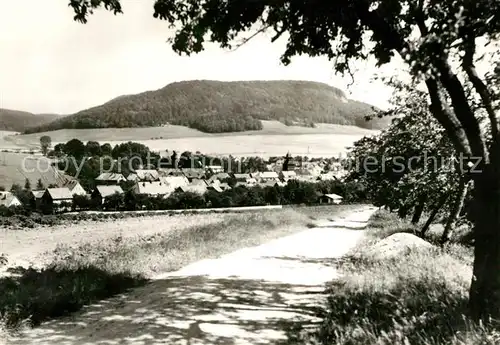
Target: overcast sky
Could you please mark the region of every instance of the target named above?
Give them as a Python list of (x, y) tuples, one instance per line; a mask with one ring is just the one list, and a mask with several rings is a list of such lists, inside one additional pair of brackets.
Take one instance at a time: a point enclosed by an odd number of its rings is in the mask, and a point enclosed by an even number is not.
[(284, 48), (284, 41), (271, 44), (267, 37), (260, 37), (233, 52), (224, 51), (215, 46), (209, 46), (203, 53), (190, 57), (178, 57), (165, 41), (171, 35), (165, 22), (153, 18), (153, 0), (124, 0), (124, 14), (116, 16), (103, 10), (97, 11), (85, 25), (73, 21), (73, 11), (67, 6), (68, 0), (0, 0), (0, 107), (39, 113), (70, 113), (101, 104), (117, 96), (158, 89), (174, 81), (198, 79), (227, 80), (282, 80), (286, 79), (319, 81), (343, 89), (350, 97), (382, 107), (386, 106), (391, 92), (380, 84), (372, 84), (371, 80), (376, 70), (369, 64), (359, 65), (354, 85), (347, 91), (347, 85), (351, 78), (342, 78), (333, 73), (333, 63), (321, 58), (300, 57), (294, 59), (291, 65), (286, 67), (280, 64), (279, 57)]

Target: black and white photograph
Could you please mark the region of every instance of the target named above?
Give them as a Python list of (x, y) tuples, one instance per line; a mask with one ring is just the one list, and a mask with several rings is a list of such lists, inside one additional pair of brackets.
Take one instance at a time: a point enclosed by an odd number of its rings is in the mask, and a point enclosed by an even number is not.
[(0, 345), (499, 345), (500, 335), (500, 0), (0, 0)]

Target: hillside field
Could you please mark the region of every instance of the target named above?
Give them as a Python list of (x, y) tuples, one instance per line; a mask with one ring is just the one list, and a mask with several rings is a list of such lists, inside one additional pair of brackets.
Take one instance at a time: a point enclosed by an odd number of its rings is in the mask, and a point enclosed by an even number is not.
[(15, 183), (25, 186), (24, 185), (26, 178), (29, 179), (33, 188), (36, 186), (38, 179), (41, 179), (44, 185), (47, 186), (50, 184), (61, 184), (65, 181), (65, 177), (60, 172), (50, 165), (50, 161), (44, 157), (38, 155), (34, 155), (22, 153), (10, 152), (0, 152), (0, 185), (8, 189)]
[(244, 156), (259, 155), (263, 156), (282, 155), (289, 151), (293, 154), (307, 154), (311, 156), (333, 156), (345, 151), (345, 147), (350, 145), (363, 136), (377, 133), (378, 131), (364, 129), (354, 126), (347, 126), (328, 124), (318, 124), (316, 128), (310, 128), (298, 126), (287, 126), (276, 121), (263, 121), (264, 129), (259, 131), (249, 131), (237, 133), (211, 134), (181, 126), (170, 125), (159, 127), (87, 129), (68, 129), (49, 132), (10, 136), (0, 139), (0, 148), (6, 147), (31, 148), (39, 148), (39, 138), (43, 135), (49, 135), (52, 139), (53, 145), (66, 142), (76, 137), (85, 142), (90, 140), (97, 141), (101, 143), (108, 142), (113, 145), (128, 141), (140, 142), (157, 151), (170, 150), (187, 151), (217, 154), (228, 154)]

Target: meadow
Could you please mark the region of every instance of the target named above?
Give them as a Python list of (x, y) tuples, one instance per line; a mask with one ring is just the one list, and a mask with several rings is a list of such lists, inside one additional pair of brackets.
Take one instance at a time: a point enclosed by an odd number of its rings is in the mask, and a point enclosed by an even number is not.
[(363, 136), (373, 134), (378, 132), (353, 126), (346, 126), (327, 124), (319, 124), (314, 128), (295, 126), (286, 126), (276, 121), (263, 121), (264, 129), (260, 131), (253, 131), (211, 134), (181, 126), (168, 125), (161, 127), (133, 128), (77, 129), (60, 130), (44, 133), (8, 136), (3, 139), (0, 144), (22, 148), (39, 148), (39, 137), (45, 134), (51, 136), (53, 144), (63, 143), (75, 138), (85, 141), (93, 140), (101, 143), (108, 142), (113, 145), (128, 141), (134, 141), (142, 143), (156, 151), (173, 150), (194, 152), (198, 151), (208, 154), (217, 154), (246, 156), (257, 155), (263, 156), (282, 155), (289, 151), (293, 154), (315, 156), (335, 156), (345, 151), (345, 147), (350, 145)]
[(49, 160), (44, 157), (27, 153), (9, 152), (0, 152), (0, 186), (4, 187), (8, 190), (15, 183), (24, 186), (25, 180), (29, 179), (34, 189), (38, 179), (41, 179), (44, 186), (60, 183), (66, 179), (62, 173), (51, 165)]

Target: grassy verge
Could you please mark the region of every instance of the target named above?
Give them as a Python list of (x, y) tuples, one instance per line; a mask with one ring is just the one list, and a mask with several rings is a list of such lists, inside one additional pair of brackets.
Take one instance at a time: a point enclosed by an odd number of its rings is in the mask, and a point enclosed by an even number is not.
[[(444, 249), (434, 247), (410, 251), (407, 255), (375, 260), (363, 253), (369, 242), (339, 262), (340, 268), (344, 274), (342, 279), (331, 286), (323, 324), (318, 332), (307, 335), (308, 341), (314, 339), (316, 343), (334, 345), (421, 345), (469, 345), (500, 344), (500, 333), (492, 329), (475, 325), (465, 316), (467, 311), (468, 290), (472, 272), (472, 249), (459, 244), (453, 244)], [(411, 226), (389, 215), (378, 213), (372, 219), (368, 231), (372, 239), (384, 237), (399, 231), (409, 232), (413, 231)]]
[[(4, 318), (4, 325), (13, 328), (21, 324), (23, 320), (29, 319), (35, 325), (45, 320), (73, 312), (85, 305), (123, 292), (131, 288), (145, 284), (151, 276), (178, 269), (191, 262), (206, 258), (213, 258), (240, 248), (256, 245), (303, 230), (309, 221), (311, 216), (289, 209), (237, 214), (225, 214), (216, 223), (185, 228), (146, 237), (139, 236), (125, 240), (119, 237), (110, 238), (97, 244), (80, 244), (74, 247), (68, 246), (60, 246), (55, 250), (52, 263), (43, 270), (20, 270), (17, 276), (13, 276), (0, 278), (0, 319)], [(346, 206), (338, 209), (332, 208), (328, 211), (330, 216), (341, 210), (346, 211)]]

